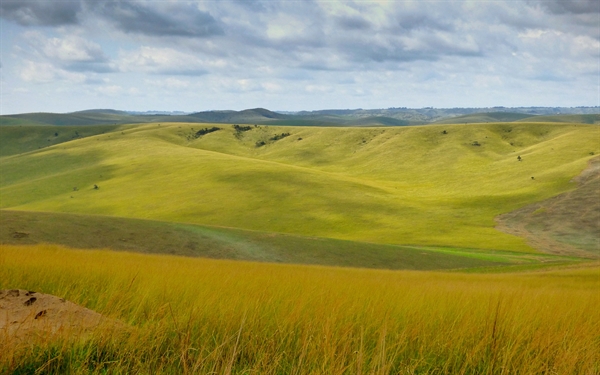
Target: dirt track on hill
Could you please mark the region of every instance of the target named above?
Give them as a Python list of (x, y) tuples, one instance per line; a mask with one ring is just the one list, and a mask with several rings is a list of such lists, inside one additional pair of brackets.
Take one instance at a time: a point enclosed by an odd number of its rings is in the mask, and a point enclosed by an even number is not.
[(526, 238), (531, 246), (541, 251), (554, 254), (580, 256), (592, 258), (600, 258), (600, 157), (595, 157), (589, 161), (587, 168), (578, 176), (573, 181), (578, 183), (578, 187), (574, 190), (534, 204), (526, 206), (515, 211), (501, 215), (496, 218), (497, 229), (506, 233)]

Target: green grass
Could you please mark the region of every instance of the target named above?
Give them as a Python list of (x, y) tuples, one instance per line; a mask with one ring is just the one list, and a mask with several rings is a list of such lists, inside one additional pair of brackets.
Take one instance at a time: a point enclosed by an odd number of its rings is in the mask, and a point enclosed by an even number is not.
[[(448, 125), (395, 128), (320, 128), (260, 126), (237, 136), (231, 126), (219, 125), (223, 130), (190, 140), (188, 136), (206, 125), (190, 124), (150, 124), (84, 138), (24, 154), (1, 157), (0, 207), (20, 210), (81, 213), (219, 226), (384, 244), (477, 248), (532, 252), (522, 239), (494, 230), (494, 217), (527, 204), (548, 198), (574, 188), (570, 180), (584, 169), (592, 151), (598, 154), (600, 129), (594, 126), (534, 123), (516, 124)], [(290, 136), (277, 141), (270, 140), (274, 135), (289, 131)], [(267, 142), (264, 147), (256, 147), (257, 141)]]
[(31, 123), (27, 122), (27, 126), (12, 126), (8, 125), (0, 127), (0, 157), (14, 155), (45, 148), (95, 135), (103, 134), (109, 132), (115, 132), (121, 128), (121, 126), (110, 125), (68, 126), (51, 126), (41, 125), (35, 128), (31, 128)]
[(399, 246), (274, 233), (145, 220), (86, 215), (2, 210), (0, 214), (0, 244), (33, 244), (52, 243), (77, 248), (99, 249), (108, 248), (115, 250), (199, 257), (284, 263), (389, 269), (433, 270), (438, 269), (475, 269), (498, 270), (516, 265), (550, 265), (578, 262), (577, 259), (540, 254), (529, 254), (500, 251), (452, 248)]

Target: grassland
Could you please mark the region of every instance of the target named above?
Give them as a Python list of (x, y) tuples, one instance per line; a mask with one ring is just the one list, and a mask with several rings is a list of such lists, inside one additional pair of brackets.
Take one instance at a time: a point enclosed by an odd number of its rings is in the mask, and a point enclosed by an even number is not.
[[(28, 152), (1, 157), (0, 207), (6, 209), (103, 215), (225, 227), (384, 244), (454, 247), (533, 252), (524, 240), (495, 230), (495, 216), (576, 188), (571, 179), (583, 170), (592, 153), (598, 154), (600, 129), (595, 126), (529, 123), (525, 124), (446, 125), (419, 127), (355, 129), (252, 126), (249, 131), (237, 132), (230, 126), (216, 125), (221, 130), (197, 137), (192, 136), (201, 128), (196, 124), (155, 124), (122, 128)], [(283, 133), (291, 135), (274, 140), (275, 136)]]
[(170, 254), (193, 257), (217, 258), (295, 264), (312, 264), (334, 266), (391, 269), (438, 270), (509, 270), (518, 267), (537, 268), (580, 262), (581, 258), (517, 252), (439, 247), (421, 247), (390, 245), (276, 233), (156, 221), (90, 215), (2, 210), (0, 214), (0, 244), (59, 244), (76, 248), (96, 249), (109, 248), (116, 250), (160, 254)]
[(345, 374), (594, 374), (600, 370), (597, 348), (600, 340), (600, 282), (598, 266), (519, 274), (474, 275), (427, 272), (390, 271), (265, 264), (88, 250), (83, 251), (52, 246), (4, 246), (0, 254), (0, 289), (17, 287), (58, 295), (98, 311), (125, 324), (116, 330), (99, 331), (84, 339), (71, 337), (56, 341), (35, 340), (19, 345), (0, 339), (0, 372), (17, 374), (40, 373), (103, 374), (108, 373)]
[[(578, 184), (575, 178), (600, 151), (600, 128), (592, 125), (545, 123), (503, 123), (382, 128), (346, 128), (207, 125), (160, 122), (146, 125), (60, 127), (15, 125), (0, 128), (0, 289), (27, 289), (71, 300), (121, 323), (99, 329), (87, 336), (62, 335), (19, 341), (0, 328), (0, 373), (93, 374), (492, 374), (600, 374), (600, 265), (597, 261), (541, 253), (518, 237), (495, 230), (495, 217), (534, 203), (543, 208), (561, 208), (560, 221), (570, 221), (575, 207), (586, 207), (592, 214), (580, 215), (592, 234), (583, 241), (588, 248), (594, 244), (594, 196), (599, 179), (572, 194)], [(540, 231), (558, 224), (545, 214)], [(581, 248), (593, 258), (595, 249)], [(577, 206), (572, 201), (588, 199)]]

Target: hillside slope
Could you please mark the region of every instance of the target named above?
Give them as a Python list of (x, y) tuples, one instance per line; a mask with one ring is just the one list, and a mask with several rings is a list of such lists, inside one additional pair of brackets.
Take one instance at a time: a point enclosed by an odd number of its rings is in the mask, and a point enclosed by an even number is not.
[(378, 243), (451, 246), (508, 250), (531, 251), (524, 240), (495, 230), (494, 216), (575, 188), (570, 180), (584, 169), (591, 152), (600, 153), (598, 139), (600, 128), (595, 126), (538, 124), (503, 124), (360, 129), (253, 126), (237, 130), (230, 126), (216, 125), (217, 131), (207, 132), (196, 124), (163, 124), (138, 126), (76, 140), (27, 153), (0, 158), (0, 168), (3, 172), (0, 186), (1, 208), (108, 215), (213, 225)]
[(277, 263), (308, 264), (365, 268), (431, 270), (475, 268), (489, 270), (523, 267), (529, 268), (577, 262), (577, 259), (539, 254), (534, 255), (511, 252), (448, 248), (402, 246), (340, 240), (218, 227), (91, 215), (1, 210), (0, 215), (0, 244), (59, 244), (74, 248), (122, 250), (132, 252), (181, 255), (181, 256), (245, 260)]
[(573, 180), (578, 184), (578, 188), (543, 201), (526, 206), (515, 211), (504, 214), (498, 217), (499, 229), (511, 234), (523, 236), (536, 248), (543, 248), (550, 252), (557, 254), (571, 254), (600, 256), (600, 157), (591, 158), (588, 168)]

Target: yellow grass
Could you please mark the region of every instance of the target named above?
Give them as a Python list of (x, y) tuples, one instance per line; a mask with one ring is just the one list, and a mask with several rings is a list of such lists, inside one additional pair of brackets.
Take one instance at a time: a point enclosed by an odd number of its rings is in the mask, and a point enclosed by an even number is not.
[(598, 346), (600, 342), (600, 270), (599, 266), (528, 273), (499, 275), (367, 270), (305, 266), (281, 265), (70, 249), (54, 246), (1, 246), (0, 251), (0, 289), (21, 288), (58, 295), (122, 321), (132, 327), (119, 334), (98, 332), (86, 341), (17, 346), (5, 341), (0, 351), (0, 372), (32, 373), (41, 368), (48, 373), (97, 373), (338, 374), (596, 374), (600, 369)]

